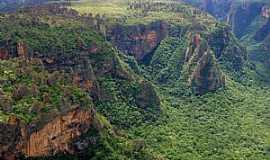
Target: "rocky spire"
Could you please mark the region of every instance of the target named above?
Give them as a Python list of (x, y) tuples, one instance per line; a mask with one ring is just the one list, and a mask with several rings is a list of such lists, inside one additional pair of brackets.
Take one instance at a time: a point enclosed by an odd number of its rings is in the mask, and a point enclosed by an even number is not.
[(186, 69), (187, 75), (187, 80), (188, 84), (192, 89), (192, 91), (196, 94), (203, 94), (209, 91), (214, 91), (221, 87), (225, 86), (225, 78), (218, 65), (215, 57), (213, 53), (210, 49), (208, 45), (207, 41), (201, 38), (200, 34), (195, 34), (193, 37), (189, 47), (187, 49), (185, 58), (187, 67)]

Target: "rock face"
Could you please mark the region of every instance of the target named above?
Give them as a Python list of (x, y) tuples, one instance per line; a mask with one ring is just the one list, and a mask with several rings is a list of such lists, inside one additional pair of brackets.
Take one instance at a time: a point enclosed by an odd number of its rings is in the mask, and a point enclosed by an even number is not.
[(72, 62), (72, 64), (63, 64), (63, 67), (70, 66), (72, 66), (73, 69), (72, 70), (73, 83), (82, 88), (86, 91), (90, 93), (90, 96), (94, 99), (99, 99), (100, 95), (100, 91), (99, 84), (98, 84), (96, 76), (93, 70), (93, 67), (90, 61), (85, 57), (76, 57), (76, 58), (68, 62)]
[(229, 14), (228, 22), (232, 25), (233, 31), (238, 38), (240, 38), (245, 35), (246, 32), (248, 32), (249, 27), (254, 21), (254, 20), (260, 16), (261, 16), (262, 9), (264, 5), (264, 3), (256, 2), (250, 2), (245, 6), (247, 7), (237, 6), (234, 8), (232, 8), (232, 10)]
[(210, 91), (214, 91), (221, 87), (225, 86), (225, 78), (218, 66), (217, 62), (213, 53), (210, 49), (206, 41), (201, 39), (199, 34), (196, 34), (193, 38), (192, 42), (191, 42), (189, 47), (186, 52), (186, 58), (185, 58), (187, 65), (188, 84), (189, 84), (195, 94), (203, 94)]
[(6, 160), (16, 160), (20, 154), (22, 148), (25, 141), (26, 135), (25, 136), (26, 131), (24, 125), (20, 123), (19, 119), (15, 118), (16, 117), (11, 117), (8, 122), (7, 124), (0, 123), (0, 131), (1, 129), (0, 136), (0, 143), (1, 141), (0, 148), (0, 155), (1, 159)]
[[(59, 70), (63, 70), (73, 75), (73, 81), (74, 83), (90, 93), (90, 95), (94, 98), (98, 98), (99, 96), (99, 87), (97, 82), (95, 73), (94, 73), (92, 64), (90, 61), (88, 56), (91, 54), (95, 54), (98, 52), (98, 48), (93, 44), (90, 48), (84, 48), (80, 51), (78, 51), (77, 56), (62, 56), (52, 55), (49, 57), (47, 57), (43, 55), (37, 53), (33, 55), (33, 57), (38, 58), (40, 58), (46, 68), (47, 69), (53, 71)], [(1, 44), (0, 47), (0, 58), (1, 60), (5, 60), (11, 58), (18, 57), (29, 58), (30, 56), (29, 50), (30, 50), (27, 44), (23, 42), (16, 42), (15, 45), (12, 45), (7, 42)]]
[(78, 108), (75, 108), (63, 115), (60, 115), (39, 129), (33, 131), (33, 127), (24, 125), (17, 119), (9, 120), (8, 124), (0, 124), (0, 128), (2, 132), (0, 134), (1, 145), (0, 150), (0, 156), (5, 160), (16, 159), (22, 154), (27, 157), (52, 156), (56, 154), (61, 153), (73, 154), (83, 149), (76, 144), (80, 136), (87, 132), (92, 126), (95, 116), (95, 112), (92, 110), (86, 110)]
[[(48, 56), (43, 55), (38, 53), (34, 53), (33, 57), (41, 59), (47, 69), (51, 71), (63, 70), (66, 72), (71, 74), (73, 79), (74, 84), (89, 92), (91, 97), (95, 100), (98, 100), (100, 96), (100, 92), (99, 85), (97, 81), (97, 77), (105, 76), (105, 75), (127, 80), (132, 80), (132, 76), (121, 64), (119, 59), (115, 53), (113, 49), (104, 53), (103, 49), (102, 49), (94, 43), (88, 45), (91, 47), (86, 47), (79, 43), (78, 49), (74, 55), (70, 55), (60, 56), (56, 54)], [(15, 57), (20, 57), (29, 58), (30, 56), (28, 47), (26, 43), (22, 42), (17, 42), (13, 45), (11, 45), (6, 42), (1, 44), (0, 45), (0, 59), (7, 59)], [(106, 46), (109, 48), (110, 46)]]
[(16, 45), (11, 45), (9, 41), (3, 41), (5, 42), (0, 42), (0, 59), (6, 59), (14, 57), (27, 57), (29, 53), (28, 48), (26, 43), (22, 42), (17, 42)]
[(203, 5), (200, 6), (203, 8), (214, 16), (221, 20), (225, 20), (227, 16), (226, 16), (229, 11), (231, 8), (233, 0), (203, 0)]
[(87, 132), (91, 126), (93, 122), (94, 116), (92, 112), (80, 110), (81, 109), (75, 109), (66, 114), (55, 119), (46, 125), (41, 129), (31, 134), (27, 142), (24, 150), (24, 154), (28, 157), (34, 157), (47, 156), (52, 154), (61, 153), (74, 154), (79, 148), (75, 147), (77, 146), (71, 143), (83, 134)]
[(17, 47), (17, 55), (20, 57), (27, 57), (28, 52), (27, 47), (27, 45), (26, 44), (22, 42), (18, 42)]
[(224, 65), (226, 63), (225, 68), (230, 71), (235, 71), (237, 72), (242, 71), (243, 68), (247, 59), (247, 53), (246, 48), (241, 45), (236, 39), (232, 33), (230, 27), (226, 26), (228, 27), (221, 27), (217, 30), (209, 35), (207, 39), (208, 43), (210, 47), (214, 52), (215, 57), (219, 62), (223, 62)]
[(5, 60), (8, 59), (9, 54), (7, 49), (5, 48), (0, 48), (0, 58), (1, 60)]
[(249, 58), (252, 60), (261, 62), (265, 64), (269, 65), (269, 53), (268, 55), (270, 48), (268, 47), (269, 45), (269, 41), (270, 31), (269, 33), (270, 21), (269, 19), (270, 15), (270, 5), (269, 1), (264, 0), (266, 1), (247, 1), (245, 7), (237, 5), (231, 9), (232, 10), (228, 13), (229, 17), (228, 21), (231, 25), (233, 29), (233, 31), (237, 37), (242, 39), (245, 43), (253, 43), (253, 47), (248, 47), (250, 55)]
[(204, 0), (193, 2), (195, 1), (189, 0), (185, 0), (186, 2), (201, 8), (220, 20), (225, 21), (231, 24), (233, 29), (233, 31), (236, 35), (237, 37), (241, 37), (245, 34), (242, 34), (247, 31), (248, 27), (253, 21), (253, 20), (258, 16), (268, 17), (270, 12), (269, 11), (269, 7), (265, 4), (266, 0), (265, 2), (251, 1), (247, 1), (247, 2), (243, 0), (241, 3), (239, 1), (229, 0)]
[(268, 20), (256, 33), (254, 37), (255, 40), (259, 42), (262, 42), (263, 41), (270, 36), (270, 29), (269, 31), (270, 25), (270, 19), (268, 19)]
[(269, 1), (265, 0), (259, 1), (251, 1), (242, 0), (244, 1), (224, 0), (204, 0), (198, 1), (188, 0), (184, 0), (184, 1), (193, 5), (201, 8), (220, 20), (228, 22), (232, 26), (233, 30), (233, 31), (238, 38), (245, 36), (246, 32), (249, 32), (250, 30), (249, 26), (252, 25), (253, 22), (260, 17), (266, 18), (266, 19), (270, 17), (270, 12)]
[(200, 0), (196, 1), (192, 0), (183, 0), (186, 2), (202, 9), (208, 12), (212, 15), (221, 20), (226, 20), (228, 12), (229, 12), (233, 4), (233, 0)]
[(109, 34), (110, 40), (118, 49), (125, 53), (129, 55), (133, 55), (137, 60), (142, 61), (147, 60), (147, 58), (151, 57), (151, 54), (163, 39), (167, 36), (168, 26), (165, 22), (159, 21), (152, 23), (148, 25), (126, 26), (120, 26), (118, 25), (114, 27), (113, 28)]
[(266, 6), (263, 6), (261, 11), (261, 15), (266, 18), (270, 18), (270, 7), (265, 5)]

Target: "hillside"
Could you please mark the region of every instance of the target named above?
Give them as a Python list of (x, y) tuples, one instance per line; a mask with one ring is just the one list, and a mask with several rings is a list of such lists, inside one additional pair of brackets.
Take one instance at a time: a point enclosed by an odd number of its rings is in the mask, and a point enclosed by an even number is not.
[(53, 3), (21, 8), (17, 12), (1, 14), (0, 21), (0, 96), (0, 159), (113, 159), (173, 160), (182, 159), (269, 159), (270, 129), (268, 125), (270, 93), (267, 83), (249, 58), (251, 42), (246, 39), (244, 44), (240, 42), (230, 25), (218, 21), (212, 16), (183, 2), (171, 0), (132, 1), (116, 0), (110, 1), (90, 0), (73, 1), (69, 4)]
[[(151, 84), (138, 76), (119, 58), (119, 53), (96, 32), (94, 28), (89, 28), (84, 18), (77, 20), (74, 16), (74, 12), (70, 12), (64, 8), (59, 8), (51, 5), (42, 7), (25, 9), (21, 14), (15, 13), (4, 15), (1, 20), (1, 60), (3, 64), (1, 77), (4, 83), (0, 85), (3, 91), (1, 110), (1, 131), (11, 129), (1, 133), (3, 143), (0, 150), (1, 158), (8, 159), (23, 156), (29, 157), (52, 156), (63, 158), (62, 153), (73, 154), (77, 157), (114, 158), (118, 159), (147, 156), (147, 153), (141, 152), (142, 148), (136, 149), (136, 141), (130, 141), (122, 134), (111, 126), (100, 113), (106, 115), (111, 122), (118, 123), (120, 127), (128, 124), (121, 120), (125, 118), (121, 112), (104, 112), (103, 107), (113, 107), (120, 104), (129, 115), (136, 114), (134, 118), (142, 120), (153, 113), (145, 114), (142, 107), (156, 107), (152, 111), (159, 112), (159, 99)], [(152, 99), (143, 101), (137, 102), (143, 92), (143, 87), (147, 87), (149, 95)], [(33, 58), (39, 62), (41, 68), (31, 67), (31, 62)], [(118, 83), (126, 83), (126, 86), (119, 86)], [(21, 139), (16, 139), (16, 135), (21, 135)], [(26, 66), (25, 70), (19, 66)], [(13, 145), (19, 142), (20, 146)], [(6, 137), (11, 141), (5, 141)], [(88, 107), (87, 112), (83, 110)], [(130, 102), (125, 101), (130, 98)], [(17, 130), (22, 130), (19, 134)], [(31, 94), (39, 94), (34, 96)], [(6, 133), (14, 133), (10, 135)]]
[(269, 26), (270, 8), (269, 10), (270, 3), (265, 0), (260, 0), (252, 1), (254, 0), (238, 1), (198, 1), (186, 0), (187, 3), (197, 6), (208, 12), (214, 16), (218, 19), (225, 21), (232, 26), (232, 29), (235, 35), (247, 46), (249, 58), (256, 66), (256, 70), (261, 76), (264, 81), (268, 82), (269, 76), (269, 71), (268, 73), (269, 65), (269, 30)]

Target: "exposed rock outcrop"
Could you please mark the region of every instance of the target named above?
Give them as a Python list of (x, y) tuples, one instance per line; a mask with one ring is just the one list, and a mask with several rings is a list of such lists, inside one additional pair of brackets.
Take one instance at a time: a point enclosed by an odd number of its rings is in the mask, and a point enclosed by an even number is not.
[(250, 32), (250, 27), (252, 24), (254, 25), (254, 21), (258, 20), (261, 16), (262, 17), (266, 19), (270, 17), (270, 11), (269, 2), (265, 0), (266, 1), (255, 1), (249, 0), (251, 1), (242, 0), (244, 1), (226, 0), (202, 0), (198, 1), (188, 0), (184, 0), (184, 1), (193, 5), (201, 8), (209, 13), (218, 19), (225, 21), (231, 25), (236, 36), (239, 38), (243, 37), (248, 32)]
[(75, 140), (90, 129), (92, 122), (93, 124), (94, 115), (93, 111), (89, 111), (81, 110), (77, 108), (69, 112), (65, 115), (58, 117), (46, 125), (41, 129), (37, 131), (30, 134), (29, 138), (26, 143), (26, 147), (22, 150), (27, 157), (38, 157), (52, 155), (59, 153), (74, 154), (78, 149), (75, 144)]
[(246, 7), (238, 6), (234, 7), (230, 13), (229, 12), (229, 17), (228, 21), (232, 26), (233, 31), (238, 38), (245, 36), (245, 33), (248, 32), (249, 27), (254, 21), (258, 16), (261, 16), (262, 8), (264, 5), (264, 3), (250, 1), (249, 3), (248, 1)]
[(241, 45), (239, 41), (235, 38), (229, 26), (224, 26), (226, 27), (221, 26), (223, 27), (220, 27), (214, 32), (209, 35), (207, 39), (209, 46), (214, 53), (216, 59), (224, 64), (226, 69), (230, 71), (235, 71), (237, 72), (242, 71), (244, 66), (247, 59), (247, 52), (246, 48)]
[(263, 41), (270, 36), (270, 29), (269, 31), (270, 25), (270, 18), (256, 33), (254, 37), (255, 40), (259, 42), (262, 42)]
[[(29, 157), (52, 156), (59, 153), (74, 154), (79, 151), (86, 148), (82, 148), (76, 145), (79, 137), (86, 133), (93, 126), (93, 122), (95, 118), (95, 112), (92, 110), (88, 110), (79, 108), (75, 108), (67, 112), (66, 114), (60, 115), (37, 130), (33, 129), (34, 123), (28, 126), (23, 124), (19, 119), (15, 118), (11, 118), (8, 123), (4, 124), (0, 123), (0, 128), (2, 132), (0, 134), (0, 157), (5, 160), (13, 160), (17, 159), (22, 155)], [(90, 145), (90, 142), (86, 144)]]
[(95, 100), (99, 99), (100, 95), (100, 91), (99, 84), (98, 84), (96, 76), (93, 70), (93, 67), (90, 61), (85, 57), (78, 57), (73, 60), (72, 70), (73, 82), (73, 83), (82, 88), (86, 91), (89, 92), (91, 97)]
[(192, 89), (195, 94), (203, 94), (210, 91), (214, 91), (221, 87), (225, 86), (225, 78), (218, 66), (217, 62), (213, 53), (210, 49), (206, 41), (202, 39), (201, 39), (199, 34), (196, 34), (193, 38), (193, 39), (189, 47), (186, 52), (186, 59), (185, 57), (187, 68), (186, 67), (187, 76), (187, 80), (189, 85)]
[(5, 60), (8, 59), (9, 54), (7, 49), (5, 48), (0, 48), (0, 58), (1, 60)]
[(5, 40), (7, 41), (1, 41), (0, 44), (0, 59), (2, 60), (14, 57), (25, 57), (29, 56), (29, 52), (27, 44), (24, 42), (17, 42), (14, 44), (10, 44), (13, 43), (9, 40)]
[(262, 7), (261, 15), (266, 18), (270, 18), (270, 7), (266, 5)]
[(26, 44), (22, 42), (18, 42), (17, 47), (17, 53), (18, 57), (27, 57), (28, 55), (27, 56), (28, 52), (27, 45)]
[(200, 0), (196, 1), (192, 0), (183, 0), (186, 2), (202, 9), (208, 12), (212, 15), (221, 20), (226, 20), (228, 13), (230, 10), (232, 6), (234, 1), (232, 0)]
[(125, 26), (122, 26), (118, 25), (114, 27), (113, 28), (109, 34), (110, 41), (120, 50), (125, 53), (129, 55), (133, 55), (137, 60), (142, 61), (147, 60), (148, 57), (151, 57), (151, 54), (154, 50), (159, 44), (166, 36), (168, 31), (168, 24), (162, 21), (158, 21), (152, 23), (148, 25)]
[(24, 144), (26, 139), (25, 138), (27, 137), (26, 134), (25, 126), (22, 124), (20, 120), (15, 117), (10, 117), (9, 121), (6, 123), (0, 123), (0, 131), (1, 129), (0, 136), (0, 158), (4, 160), (14, 160), (18, 159), (20, 155)]

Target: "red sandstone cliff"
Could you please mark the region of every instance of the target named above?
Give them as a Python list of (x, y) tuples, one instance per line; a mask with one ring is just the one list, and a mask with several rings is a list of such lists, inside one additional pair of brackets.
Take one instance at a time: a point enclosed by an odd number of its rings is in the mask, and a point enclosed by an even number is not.
[(189, 47), (187, 48), (185, 60), (186, 60), (188, 83), (189, 85), (196, 94), (203, 94), (209, 91), (214, 91), (221, 87), (225, 86), (225, 78), (218, 65), (214, 55), (212, 51), (210, 49), (206, 41), (202, 39), (201, 38), (199, 34), (196, 34), (193, 38), (192, 42), (191, 42)]
[(168, 29), (168, 24), (164, 22), (160, 21), (157, 21), (152, 23), (148, 25), (144, 25), (128, 26), (127, 27), (123, 26), (115, 26), (111, 31), (109, 38), (110, 38), (112, 43), (120, 50), (125, 53), (131, 55), (133, 55), (137, 60), (142, 61), (148, 57), (159, 44), (167, 35)]
[(76, 141), (79, 137), (87, 132), (93, 126), (93, 122), (95, 117), (95, 112), (92, 110), (88, 110), (77, 108), (75, 108), (63, 115), (60, 115), (51, 121), (47, 123), (41, 128), (34, 131), (29, 131), (33, 128), (30, 126), (26, 126), (19, 120), (15, 118), (11, 118), (7, 124), (0, 124), (0, 130), (3, 131), (0, 135), (0, 141), (3, 142), (0, 146), (0, 157), (4, 160), (9, 160), (18, 159), (21, 153), (27, 157), (31, 157), (50, 156), (60, 153), (74, 154), (82, 148), (79, 145)]

